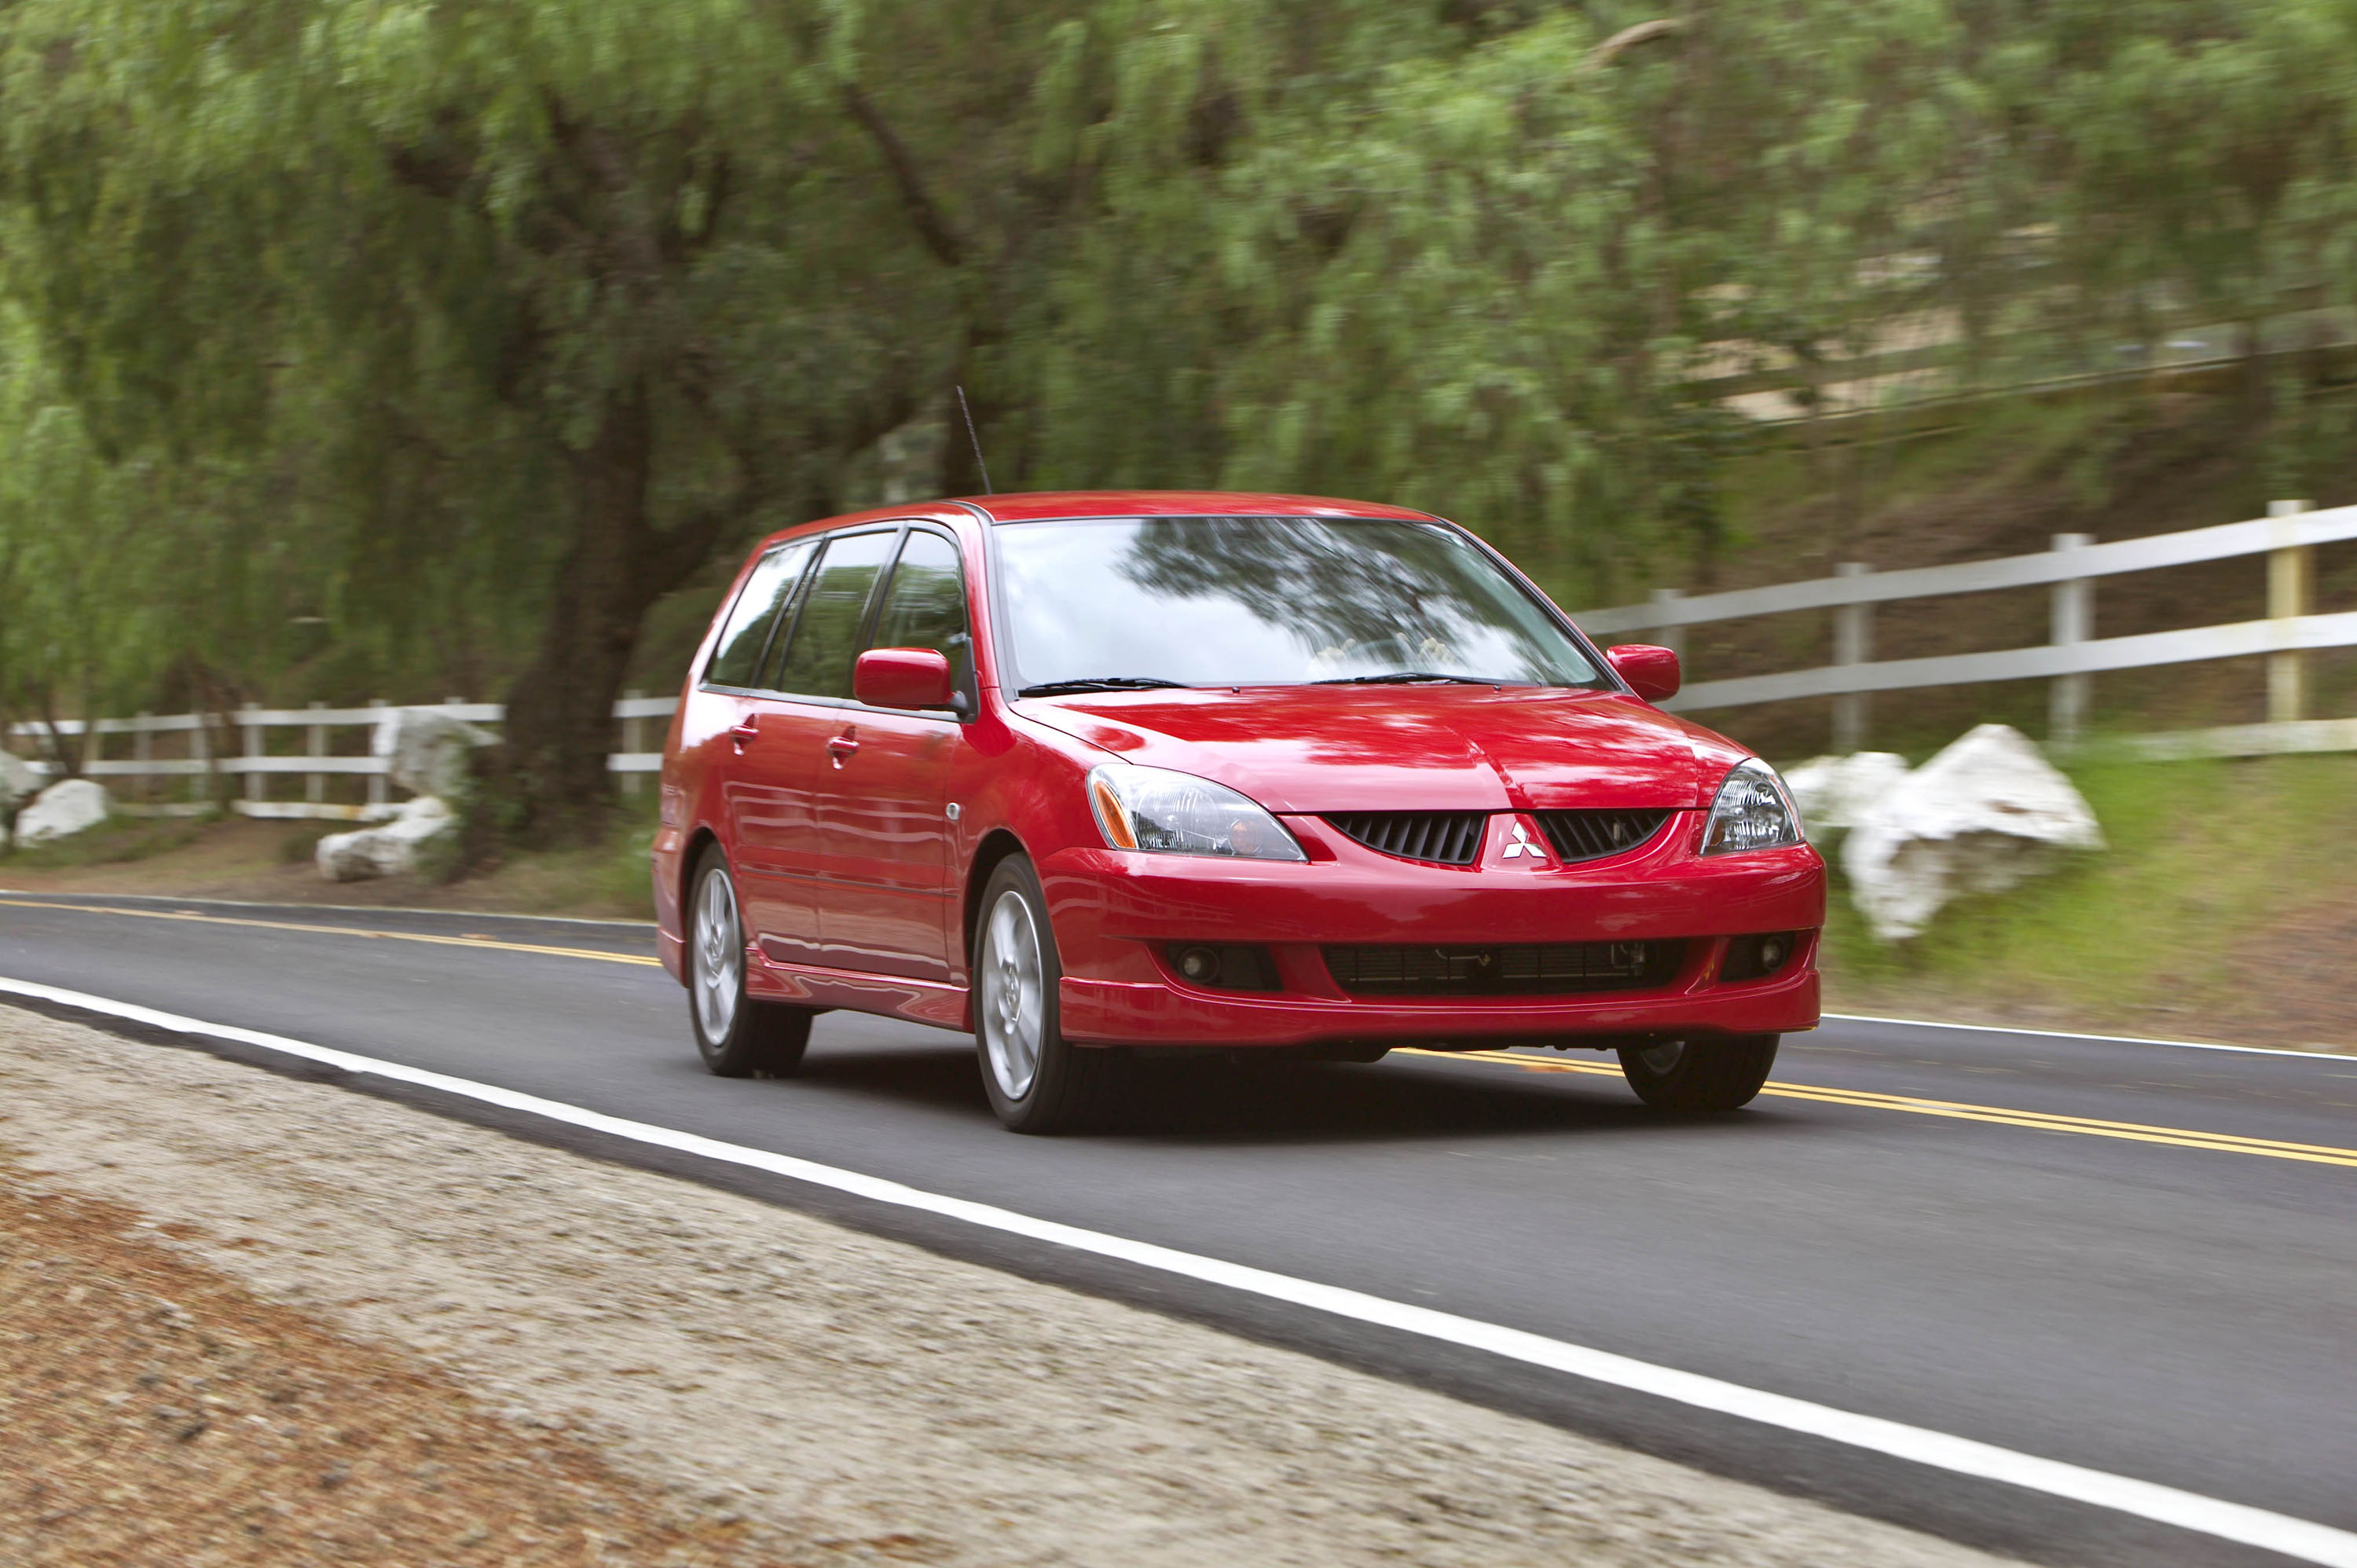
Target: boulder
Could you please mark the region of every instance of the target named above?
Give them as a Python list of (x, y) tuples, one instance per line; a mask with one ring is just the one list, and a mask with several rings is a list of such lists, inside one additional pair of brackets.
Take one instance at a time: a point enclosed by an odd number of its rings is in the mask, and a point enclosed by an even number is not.
[(112, 812), (112, 798), (104, 787), (89, 779), (66, 779), (42, 789), (18, 814), (14, 827), (18, 844), (32, 845), (72, 835), (103, 822)]
[(1824, 843), (1828, 837), (1854, 827), (1909, 775), (1906, 758), (1893, 753), (1862, 752), (1845, 756), (1827, 756), (1813, 758), (1784, 772), (1783, 779), (1802, 816), (1803, 832), (1813, 843)]
[(2063, 852), (2102, 850), (2105, 843), (2091, 809), (2068, 779), (2048, 763), (2033, 743), (2010, 726), (1983, 724), (1900, 781), (1863, 813), (1849, 833), (1842, 856), (1855, 901), (1878, 940), (1896, 942), (1920, 935), (1944, 903), (1962, 893), (2000, 893), (2054, 867)]
[(441, 799), (432, 796), (421, 796), (402, 804), (393, 819), (384, 825), (328, 835), (318, 840), (315, 859), (320, 874), (330, 881), (346, 882), (415, 872), (421, 847), (435, 837), (456, 830), (457, 819)]
[(475, 747), (494, 743), (496, 737), (485, 730), (427, 708), (392, 709), (377, 726), (372, 738), (372, 753), (389, 758), (389, 777), (393, 784), (418, 796), (447, 800), (463, 796), (468, 786), (469, 754)]
[(27, 800), (42, 789), (42, 774), (24, 759), (5, 750), (0, 750), (0, 813), (4, 813), (20, 801)]

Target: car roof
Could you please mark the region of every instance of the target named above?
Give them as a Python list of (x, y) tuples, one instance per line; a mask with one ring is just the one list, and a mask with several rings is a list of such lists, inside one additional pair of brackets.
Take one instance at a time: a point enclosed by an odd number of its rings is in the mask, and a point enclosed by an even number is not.
[(962, 515), (996, 524), (1051, 520), (1163, 516), (1343, 517), (1379, 520), (1437, 521), (1433, 514), (1399, 507), (1347, 499), (1255, 492), (1109, 490), (1006, 493), (898, 504), (796, 523), (768, 535), (759, 548), (766, 549), (790, 539), (848, 527), (922, 519), (946, 522)]
[(1108, 517), (1164, 516), (1276, 516), (1297, 517), (1344, 516), (1363, 518), (1432, 521), (1432, 514), (1394, 506), (1350, 499), (1256, 492), (1122, 490), (1086, 490), (959, 497), (959, 502), (998, 522)]

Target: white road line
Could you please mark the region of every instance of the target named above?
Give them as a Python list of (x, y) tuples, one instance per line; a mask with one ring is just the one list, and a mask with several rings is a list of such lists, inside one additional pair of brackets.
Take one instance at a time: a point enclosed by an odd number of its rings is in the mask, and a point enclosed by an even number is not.
[(2249, 1507), (1664, 1367), (1509, 1327), (1037, 1218), (833, 1166), (619, 1117), (493, 1086), (257, 1031), (210, 1023), (62, 988), (0, 977), (0, 991), (177, 1032), (237, 1042), (352, 1072), (424, 1088), (639, 1143), (770, 1173), (856, 1196), (1404, 1332), (1967, 1476), (2017, 1486), (2336, 1568), (2357, 1568), (2357, 1533)]
[(2349, 1061), (2348, 1055), (2329, 1050), (2264, 1047), (2137, 1036), (2124, 1036), (2034, 1029), (1959, 1022), (1827, 1014), (1822, 1019), (1827, 1023), (1889, 1025), (1918, 1028), (1958, 1030), (2090, 1043), (2113, 1043), (2294, 1058), (2320, 1062)]

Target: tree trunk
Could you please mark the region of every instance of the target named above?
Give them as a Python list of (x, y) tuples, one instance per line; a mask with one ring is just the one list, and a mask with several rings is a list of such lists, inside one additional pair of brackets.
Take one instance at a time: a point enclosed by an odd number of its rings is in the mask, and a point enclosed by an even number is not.
[(607, 764), (614, 730), (613, 704), (619, 694), (644, 614), (681, 575), (647, 513), (654, 424), (648, 391), (642, 381), (614, 393), (588, 446), (571, 455), (576, 489), (575, 542), (560, 571), (538, 654), (508, 693), (505, 743), (493, 765), (495, 786), (511, 820), (501, 825), (520, 843), (592, 843), (603, 831), (615, 800)]

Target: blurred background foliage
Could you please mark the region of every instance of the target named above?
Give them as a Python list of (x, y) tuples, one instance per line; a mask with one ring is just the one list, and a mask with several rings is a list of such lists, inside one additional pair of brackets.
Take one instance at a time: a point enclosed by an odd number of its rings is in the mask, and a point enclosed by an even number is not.
[(1937, 340), (1955, 386), (2014, 385), (2162, 343), (2188, 319), (2238, 330), (2253, 400), (2279, 414), (2267, 482), (2290, 487), (2341, 445), (2347, 424), (2269, 347), (2268, 321), (2357, 304), (2357, 3), (2316, 0), (11, 0), (0, 31), (0, 710), (7, 717), (272, 700), (506, 696), (518, 828), (560, 835), (595, 824), (612, 699), (631, 681), (662, 688), (748, 542), (777, 525), (858, 505), (981, 489), (970, 450), (946, 425), (951, 387), (967, 387), (999, 488), (1214, 486), (1362, 495), (1435, 510), (1482, 531), (1575, 604), (1704, 578), (1729, 545), (1728, 484), (1764, 432), (1727, 393), (1732, 377), (1787, 399), (1776, 441), (1808, 446), (1838, 367), (1903, 342)]

